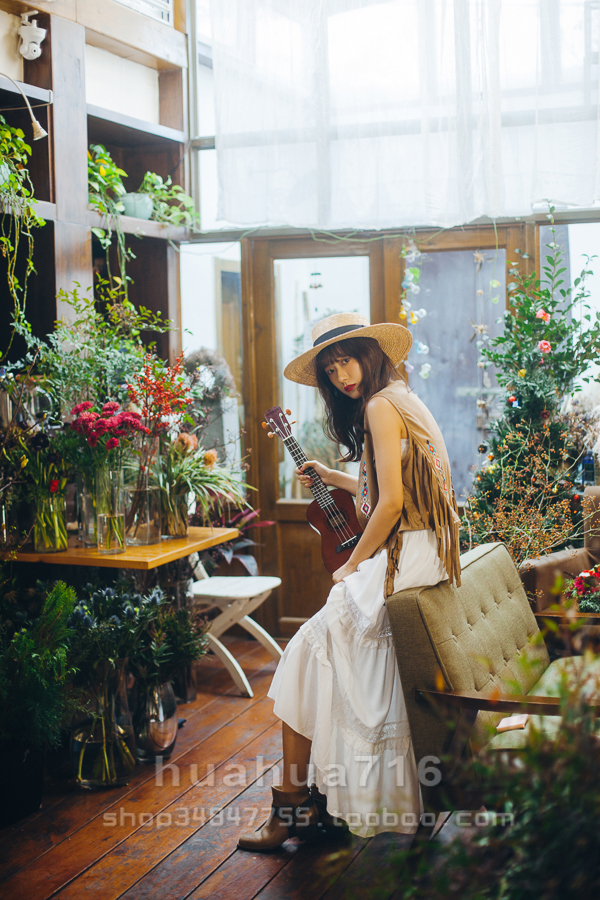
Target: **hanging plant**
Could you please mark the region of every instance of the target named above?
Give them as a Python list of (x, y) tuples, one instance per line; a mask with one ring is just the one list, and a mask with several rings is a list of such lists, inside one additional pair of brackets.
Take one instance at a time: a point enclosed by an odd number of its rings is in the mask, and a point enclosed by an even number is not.
[[(13, 316), (15, 328), (11, 330), (8, 345), (0, 357), (5, 358), (10, 349), (15, 333), (29, 333), (29, 327), (25, 320), (25, 308), (28, 278), (33, 270), (33, 229), (46, 223), (34, 210), (33, 188), (27, 166), (32, 147), (24, 141), (24, 132), (20, 129), (9, 126), (0, 114), (0, 249), (7, 262), (7, 275), (9, 294), (13, 303)], [(17, 264), (20, 242), (23, 236), (27, 245), (27, 260), (21, 281), (17, 274)]]
[[(126, 193), (122, 179), (127, 177), (127, 173), (116, 165), (107, 149), (102, 144), (90, 144), (88, 155), (88, 175), (89, 205), (106, 218), (107, 229), (92, 228), (92, 233), (97, 237), (106, 253), (106, 261), (109, 283), (118, 282), (127, 298), (128, 285), (131, 280), (126, 273), (127, 262), (135, 257), (131, 249), (127, 247), (125, 236), (121, 225), (120, 216), (125, 210), (121, 199)], [(109, 249), (112, 243), (113, 230), (117, 238), (117, 255), (120, 275), (120, 279), (112, 276), (110, 268)]]

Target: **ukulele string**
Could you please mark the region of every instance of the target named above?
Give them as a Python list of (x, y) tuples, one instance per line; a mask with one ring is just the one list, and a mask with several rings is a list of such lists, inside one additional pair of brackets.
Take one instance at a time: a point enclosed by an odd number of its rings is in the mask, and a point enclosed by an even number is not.
[[(338, 509), (328, 490), (320, 477), (315, 470), (311, 470), (314, 484), (310, 488), (320, 506), (328, 516), (328, 521), (331, 526), (342, 542), (349, 540), (354, 536), (344, 517), (341, 524), (336, 524), (329, 516), (336, 516)], [(298, 467), (305, 463), (307, 459), (304, 453), (294, 437), (290, 435), (288, 438), (283, 438), (284, 444)]]

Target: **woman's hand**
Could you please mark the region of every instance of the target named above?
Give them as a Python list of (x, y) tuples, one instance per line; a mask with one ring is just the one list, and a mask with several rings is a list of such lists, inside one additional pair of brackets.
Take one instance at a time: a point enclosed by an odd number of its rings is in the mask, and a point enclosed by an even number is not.
[(310, 488), (313, 482), (313, 480), (310, 474), (303, 474), (305, 469), (312, 468), (321, 478), (325, 485), (330, 485), (331, 483), (330, 478), (334, 471), (315, 460), (309, 460), (300, 467), (295, 469), (299, 482), (305, 487)]
[(334, 584), (341, 582), (344, 578), (354, 573), (358, 569), (358, 564), (354, 564), (350, 560), (334, 572), (332, 577)]

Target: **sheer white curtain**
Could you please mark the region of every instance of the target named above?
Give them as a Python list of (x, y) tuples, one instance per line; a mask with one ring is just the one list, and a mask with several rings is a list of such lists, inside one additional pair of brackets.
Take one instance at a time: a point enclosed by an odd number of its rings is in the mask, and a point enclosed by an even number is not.
[(591, 206), (600, 195), (598, 69), (599, 0), (258, 0), (211, 0), (219, 178), (220, 219), (239, 224), (377, 228), (407, 225), (454, 226), (480, 217), (523, 216), (548, 199), (560, 206)]

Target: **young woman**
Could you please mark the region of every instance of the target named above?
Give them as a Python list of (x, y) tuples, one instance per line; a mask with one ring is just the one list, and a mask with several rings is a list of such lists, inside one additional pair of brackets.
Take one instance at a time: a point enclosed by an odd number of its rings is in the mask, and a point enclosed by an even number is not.
[(345, 820), (351, 831), (366, 838), (382, 831), (415, 832), (421, 811), (421, 798), (408, 721), (384, 602), (392, 593), (412, 587), (434, 585), (447, 578), (459, 584), (458, 518), (445, 445), (431, 413), (398, 375), (396, 367), (406, 356), (413, 340), (407, 328), (391, 324), (369, 325), (364, 317), (351, 313), (331, 316), (313, 328), (313, 347), (287, 366), (284, 375), (293, 381), (318, 387), (326, 405), (326, 435), (347, 449), (346, 460), (360, 461), (359, 478), (330, 469), (313, 459), (296, 472), (302, 484), (309, 486), (312, 479), (303, 471), (311, 466), (329, 486), (345, 489), (356, 496), (357, 515), (364, 531), (348, 562), (333, 574), (334, 585), (324, 607), (300, 628), (285, 650), (269, 692), (283, 729), (283, 785), (273, 788), (273, 813), (258, 832), (240, 837), (239, 848), (255, 851), (275, 849), (290, 836), (309, 837)]

